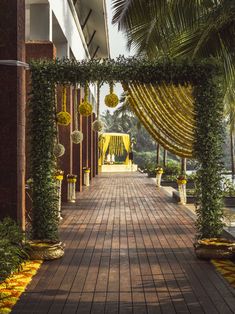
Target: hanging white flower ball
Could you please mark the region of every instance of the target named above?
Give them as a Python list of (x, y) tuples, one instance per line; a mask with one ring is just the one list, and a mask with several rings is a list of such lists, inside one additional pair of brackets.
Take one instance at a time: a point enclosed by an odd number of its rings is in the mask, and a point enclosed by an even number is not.
[(83, 133), (80, 131), (76, 130), (72, 132), (71, 135), (71, 139), (74, 144), (78, 144), (82, 142), (83, 138)]
[(58, 143), (56, 144), (55, 144), (53, 152), (56, 158), (58, 158), (64, 155), (65, 151), (65, 148), (62, 144)]
[(92, 129), (97, 132), (101, 132), (104, 126), (104, 123), (103, 122), (99, 120), (95, 120), (92, 124)]

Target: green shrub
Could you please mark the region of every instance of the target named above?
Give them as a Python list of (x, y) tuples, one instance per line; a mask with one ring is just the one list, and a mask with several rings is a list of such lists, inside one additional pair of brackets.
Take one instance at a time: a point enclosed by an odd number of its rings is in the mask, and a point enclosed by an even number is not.
[(134, 163), (137, 164), (140, 169), (144, 170), (149, 168), (150, 167), (155, 167), (156, 169), (156, 152), (152, 151), (153, 152), (134, 152)]
[(164, 175), (166, 176), (170, 175), (168, 176), (177, 176), (179, 175), (181, 170), (180, 165), (178, 162), (171, 160), (169, 161), (168, 162), (166, 167), (164, 167)]
[(0, 224), (0, 282), (4, 281), (7, 277), (11, 275), (12, 272), (19, 270), (22, 263), (28, 257), (27, 252), (27, 246), (23, 243), (24, 237), (18, 225), (13, 220), (9, 218), (5, 218)]
[(224, 178), (223, 181), (223, 196), (232, 197), (234, 197), (235, 195), (235, 185), (228, 179)]

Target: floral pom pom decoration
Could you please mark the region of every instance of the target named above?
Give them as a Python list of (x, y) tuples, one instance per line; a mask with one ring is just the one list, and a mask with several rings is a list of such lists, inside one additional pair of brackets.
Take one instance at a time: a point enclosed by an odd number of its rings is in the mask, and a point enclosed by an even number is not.
[(105, 105), (111, 108), (113, 108), (117, 106), (119, 102), (119, 100), (118, 96), (114, 93), (113, 88), (114, 84), (112, 83), (110, 83), (110, 94), (106, 95), (105, 98)]
[(57, 114), (57, 122), (59, 125), (68, 126), (71, 122), (71, 115), (67, 112), (66, 107), (66, 88), (64, 85), (62, 93), (62, 111), (58, 113)]
[(68, 126), (71, 122), (71, 116), (68, 112), (64, 111), (62, 111), (58, 113), (57, 116), (57, 122), (59, 125)]
[(79, 105), (79, 113), (84, 116), (90, 116), (92, 113), (92, 105), (89, 103), (85, 101)]
[(71, 133), (71, 139), (74, 144), (78, 144), (82, 142), (83, 138), (83, 133), (81, 131), (75, 130)]
[(62, 144), (58, 143), (56, 144), (55, 144), (53, 152), (55, 157), (58, 158), (64, 155), (65, 151), (65, 148)]
[(84, 101), (79, 105), (78, 109), (80, 114), (84, 116), (90, 116), (92, 113), (93, 108), (91, 104), (88, 101), (88, 83), (86, 82), (85, 86), (85, 90)]
[(103, 122), (99, 120), (95, 120), (92, 124), (92, 127), (93, 131), (100, 132), (102, 131), (104, 126)]

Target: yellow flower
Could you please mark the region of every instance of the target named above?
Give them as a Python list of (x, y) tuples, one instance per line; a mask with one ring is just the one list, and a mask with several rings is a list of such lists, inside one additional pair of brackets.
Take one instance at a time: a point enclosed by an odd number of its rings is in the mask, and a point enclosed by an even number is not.
[(111, 93), (105, 96), (105, 102), (106, 106), (111, 107), (109, 108), (113, 108), (117, 106), (119, 102), (119, 100), (118, 96), (114, 93)]
[(68, 126), (71, 122), (71, 115), (66, 111), (62, 111), (58, 113), (57, 114), (57, 121), (59, 125), (61, 125)]
[(185, 179), (179, 180), (178, 178), (177, 183), (180, 185), (188, 183), (187, 182), (187, 180)]
[(89, 102), (85, 101), (84, 102), (80, 104), (78, 110), (79, 108), (79, 113), (84, 116), (88, 116), (92, 114), (92, 106)]

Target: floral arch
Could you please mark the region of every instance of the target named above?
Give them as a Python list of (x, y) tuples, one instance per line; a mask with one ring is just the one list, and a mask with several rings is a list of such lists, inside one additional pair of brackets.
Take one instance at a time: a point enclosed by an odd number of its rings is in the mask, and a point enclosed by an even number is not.
[[(190, 62), (186, 60), (175, 62), (170, 60), (158, 61), (151, 61), (120, 57), (116, 60), (103, 60), (77, 61), (73, 60), (35, 61), (31, 62), (32, 93), (30, 104), (31, 152), (31, 172), (35, 188), (33, 192), (34, 232), (34, 238), (53, 238), (57, 237), (58, 224), (56, 212), (56, 200), (53, 182), (53, 174), (55, 170), (55, 161), (53, 153), (55, 142), (56, 127), (55, 116), (55, 84), (75, 86), (79, 84), (86, 87), (88, 83), (107, 83), (112, 84), (118, 81), (122, 83), (124, 90), (128, 92), (133, 110), (154, 139), (168, 150), (180, 156), (196, 158), (198, 162), (197, 181), (198, 179), (197, 192), (199, 205), (197, 209), (197, 228), (199, 237), (209, 237), (218, 236), (222, 231), (222, 218), (221, 165), (223, 130), (222, 124), (223, 104), (222, 100), (223, 94), (219, 65), (212, 60), (205, 60), (198, 62)], [(40, 141), (43, 137), (46, 141)]]

